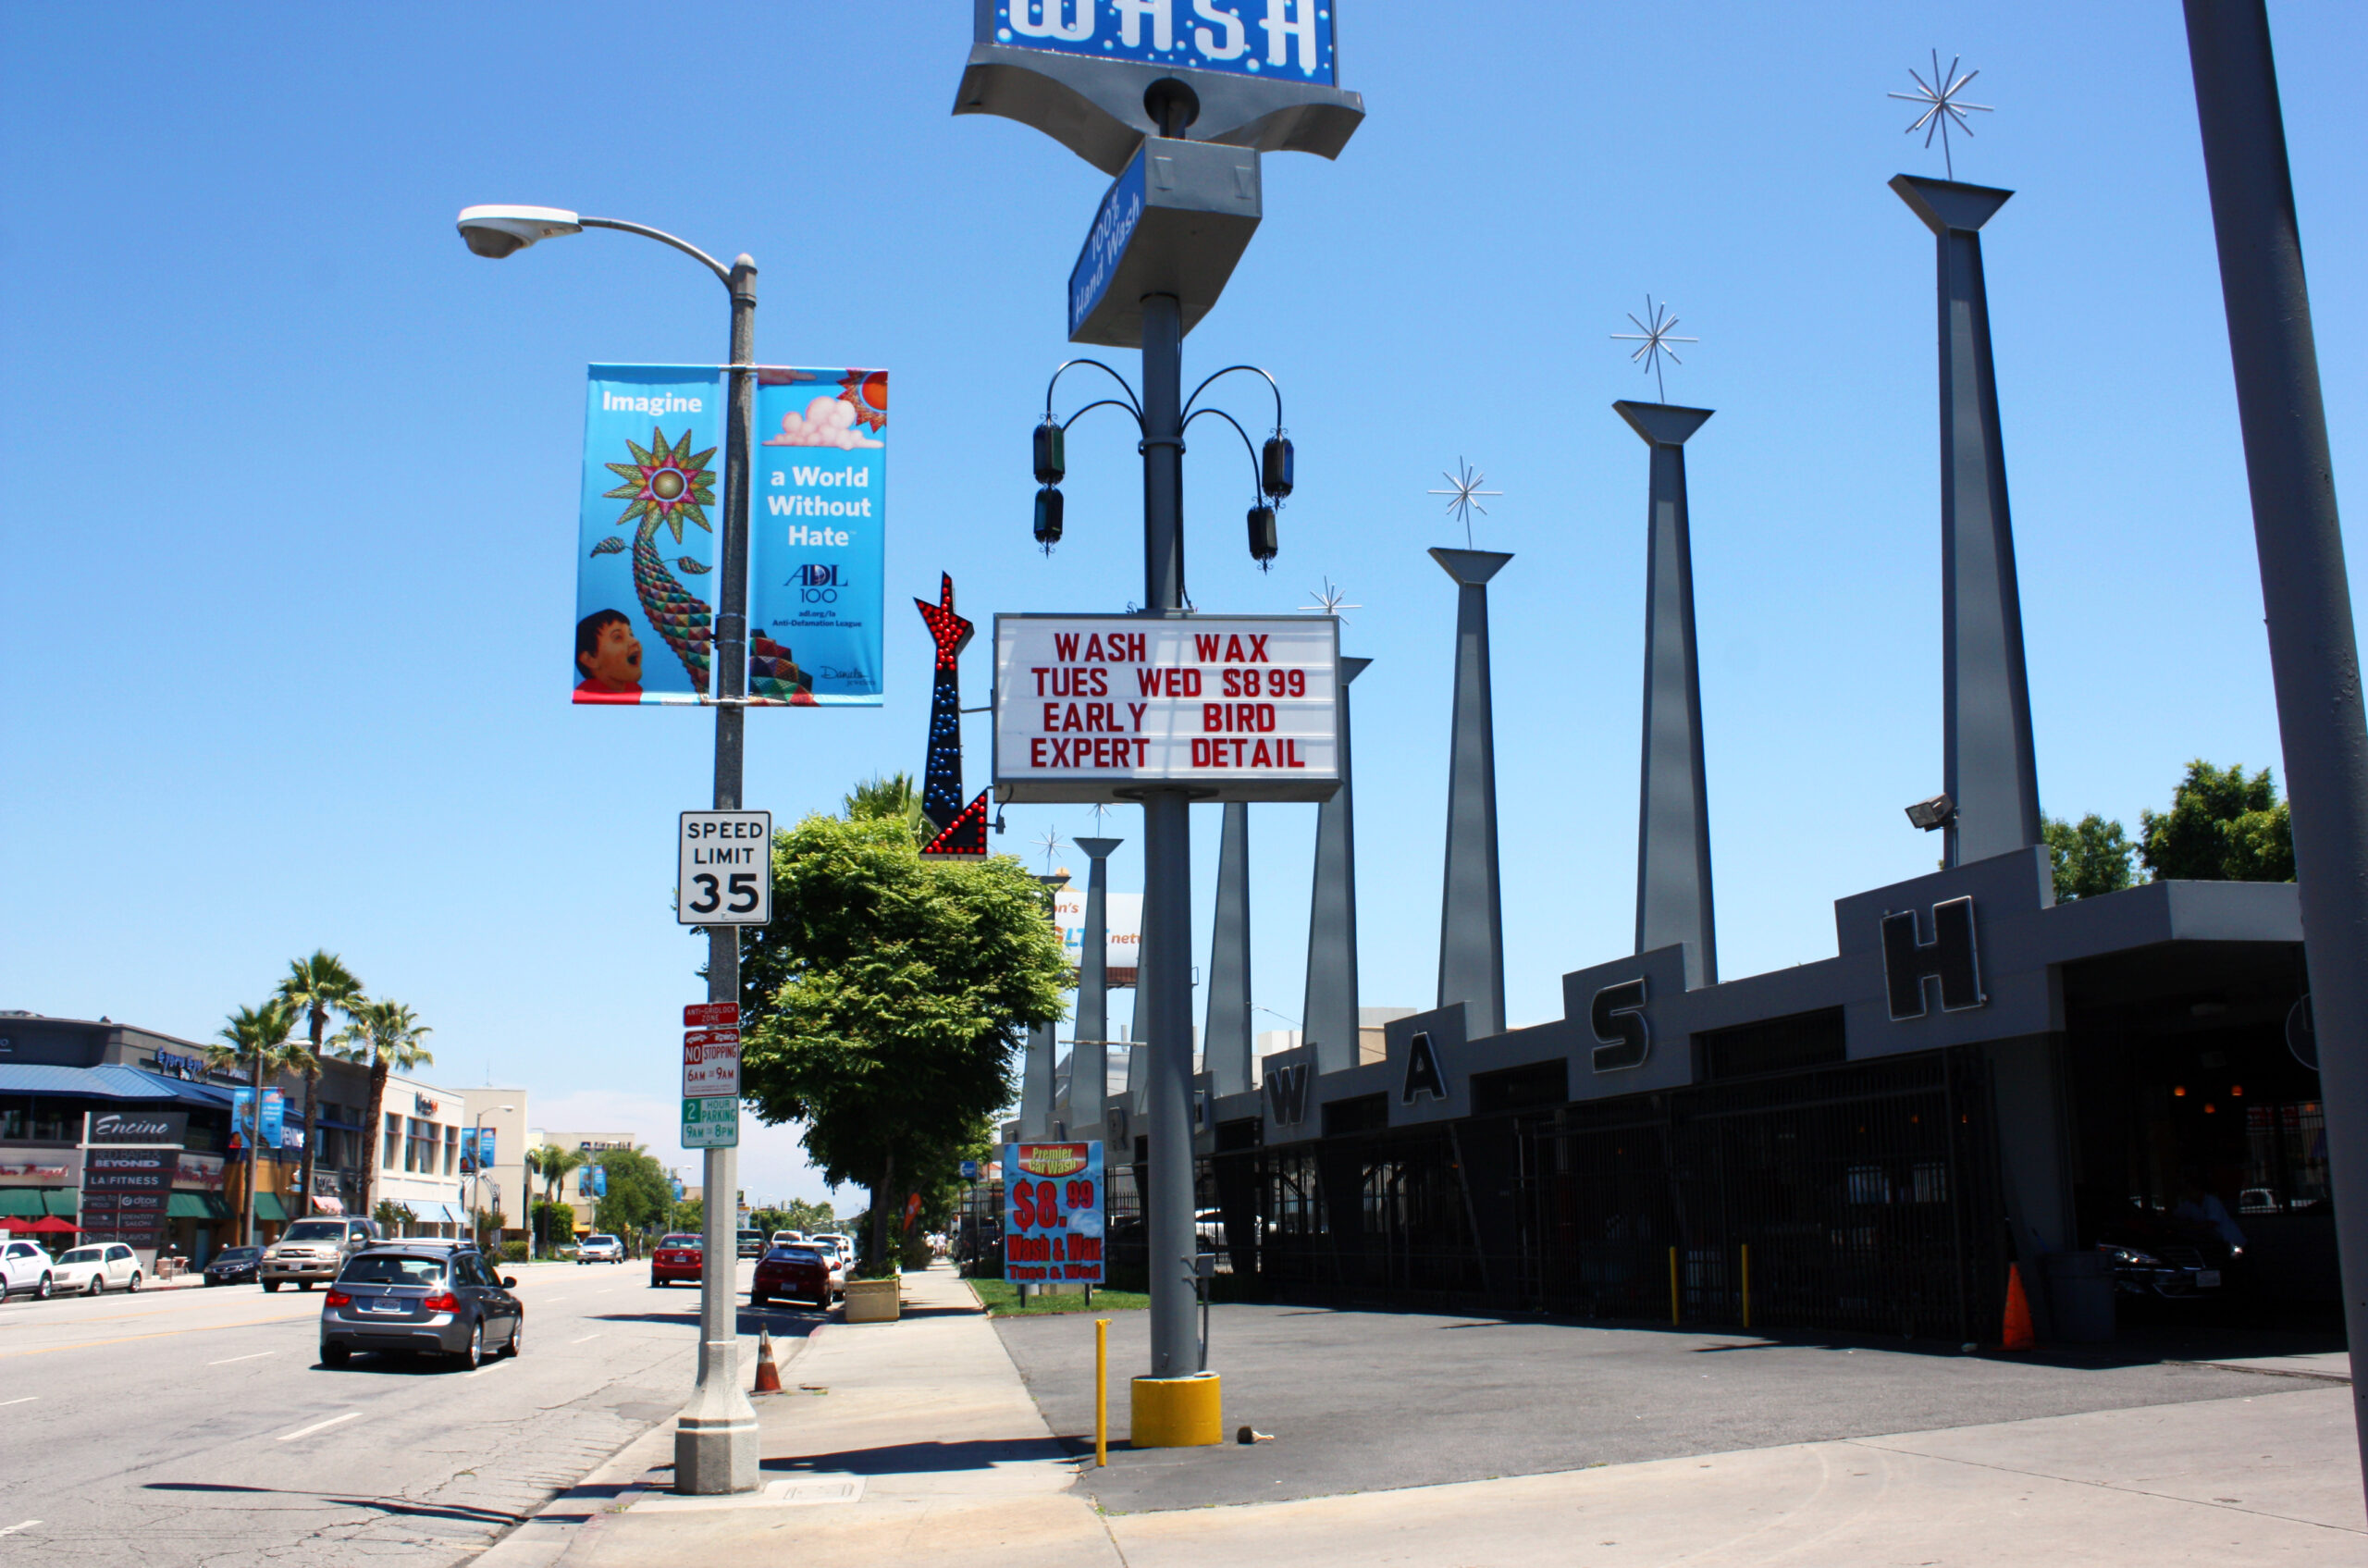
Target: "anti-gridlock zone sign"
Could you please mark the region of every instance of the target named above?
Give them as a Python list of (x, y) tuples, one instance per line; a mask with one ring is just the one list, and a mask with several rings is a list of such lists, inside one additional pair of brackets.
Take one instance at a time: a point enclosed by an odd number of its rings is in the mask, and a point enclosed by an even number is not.
[(1103, 1143), (1096, 1141), (1055, 1143), (1015, 1143), (1004, 1145), (1005, 1279), (1029, 1283), (1069, 1282), (1100, 1285), (1104, 1279)]
[(1338, 621), (1331, 617), (1000, 615), (995, 620), (994, 785), (998, 800), (1026, 803), (1088, 803), (1138, 798), (1148, 788), (1182, 785), (1197, 798), (1228, 801), (1324, 801), (1339, 784)]

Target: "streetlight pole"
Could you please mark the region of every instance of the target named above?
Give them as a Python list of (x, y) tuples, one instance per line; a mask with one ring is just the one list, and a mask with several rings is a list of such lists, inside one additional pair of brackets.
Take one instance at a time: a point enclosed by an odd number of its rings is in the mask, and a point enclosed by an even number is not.
[[(753, 433), (756, 263), (744, 253), (727, 267), (685, 241), (647, 226), (546, 208), (483, 205), (463, 210), (458, 228), (473, 252), (494, 259), (508, 255), (540, 240), (594, 228), (610, 228), (655, 240), (697, 259), (727, 288), (731, 307), (723, 512), (721, 525), (719, 603), (714, 626), (716, 674), (713, 807), (734, 811), (742, 806), (746, 656), (749, 467)], [(705, 1150), (700, 1340), (695, 1389), (675, 1426), (675, 1491), (701, 1495), (753, 1491), (758, 1485), (758, 1434), (754, 1409), (739, 1384), (736, 1312), (736, 1239), (732, 1200), (737, 1190), (736, 1146)], [(739, 929), (734, 926), (709, 927), (708, 997), (710, 1002), (739, 1001)]]
[[(473, 1178), (471, 1209), (472, 1231), (477, 1229), (475, 1222), (477, 1216), (485, 1212), (482, 1201), (486, 1162), (482, 1123), (487, 1114), (512, 1114), (515, 1107), (504, 1105), (477, 1113), (473, 1122)], [(499, 1202), (499, 1188), (497, 1183), (496, 1193)]]

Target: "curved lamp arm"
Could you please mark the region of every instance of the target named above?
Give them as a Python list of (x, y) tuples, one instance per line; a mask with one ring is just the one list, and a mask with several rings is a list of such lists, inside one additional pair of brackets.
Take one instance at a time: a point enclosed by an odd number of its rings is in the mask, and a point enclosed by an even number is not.
[(1278, 432), (1284, 427), (1282, 405), (1278, 385), (1271, 375), (1258, 366), (1247, 364), (1237, 364), (1223, 368), (1205, 378), (1186, 401), (1185, 409), (1188, 419), (1201, 393), (1215, 380), (1226, 375), (1237, 372), (1247, 372), (1258, 375), (1267, 381), (1273, 392), (1276, 405), (1276, 427)]
[(1134, 414), (1140, 429), (1141, 422), (1140, 412), (1128, 401), (1118, 399), (1103, 399), (1083, 406), (1060, 424), (1064, 432), (1087, 412), (1104, 406), (1126, 409)]
[(580, 216), (576, 221), (584, 228), (603, 228), (635, 234), (658, 241), (695, 258), (706, 265), (728, 289), (731, 285), (732, 278), (730, 269), (691, 243), (664, 231), (627, 221)]
[(1048, 383), (1045, 408), (1046, 418), (1051, 419), (1053, 393), (1059, 378), (1067, 369), (1079, 365), (1089, 365), (1103, 371), (1116, 380), (1126, 396), (1126, 404), (1135, 414), (1140, 424), (1142, 412), (1131, 387), (1120, 374), (1102, 361), (1089, 358), (1079, 358), (1065, 362), (1056, 368)]
[(1253, 495), (1264, 499), (1263, 475), (1260, 469), (1257, 450), (1240, 423), (1225, 411), (1213, 407), (1202, 409), (1187, 416), (1182, 426), (1187, 429), (1192, 421), (1206, 414), (1219, 417), (1234, 427), (1244, 442), (1245, 450), (1252, 467)]

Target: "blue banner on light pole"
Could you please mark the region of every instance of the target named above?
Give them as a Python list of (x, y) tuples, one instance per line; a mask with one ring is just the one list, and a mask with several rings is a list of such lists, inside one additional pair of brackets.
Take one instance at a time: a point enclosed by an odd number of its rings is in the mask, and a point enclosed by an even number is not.
[(265, 1149), (281, 1148), (286, 1129), (284, 1123), (285, 1099), (283, 1093), (276, 1088), (263, 1090), (261, 1104), (261, 1119), (260, 1146)]
[(711, 690), (713, 589), (706, 585), (715, 567), (722, 473), (719, 373), (713, 367), (596, 364), (589, 367), (577, 554), (577, 597), (571, 679), (576, 704), (694, 704)]
[(763, 367), (758, 372), (749, 574), (749, 666), (746, 691), (752, 704), (879, 706), (882, 699), (887, 371)]
[(1331, 0), (992, 0), (993, 42), (1007, 45), (1107, 60), (1337, 85)]

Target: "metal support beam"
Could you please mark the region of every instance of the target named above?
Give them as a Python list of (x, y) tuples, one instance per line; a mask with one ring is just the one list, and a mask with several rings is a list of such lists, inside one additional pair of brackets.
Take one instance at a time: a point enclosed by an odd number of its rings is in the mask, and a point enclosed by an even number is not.
[(1214, 1096), (1248, 1092), (1253, 1054), (1247, 802), (1224, 804), (1205, 1027), (1202, 1038), (1204, 1070), (1211, 1076)]
[(1503, 940), (1496, 808), (1486, 584), (1513, 557), (1509, 553), (1435, 548), (1429, 552), (1459, 586), (1449, 806), (1437, 1006), (1464, 1005), (1466, 1039), (1475, 1040), (1500, 1033), (1504, 1027)]
[(1359, 1050), (1359, 982), (1350, 686), (1373, 661), (1347, 656), (1340, 660), (1339, 736), (1340, 788), (1318, 809), (1306, 977), (1301, 1017), (1301, 1043), (1314, 1047), (1317, 1072), (1337, 1072), (1357, 1065)]
[[(1104, 1138), (1104, 1102), (1108, 1089), (1107, 1042), (1110, 1037), (1107, 1015), (1107, 858), (1124, 842), (1116, 838), (1084, 837), (1072, 842), (1090, 858), (1080, 957), (1079, 989), (1071, 1053), (1069, 1124), (1072, 1137)], [(1116, 1156), (1105, 1151), (1105, 1160), (1117, 1164)]]

